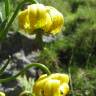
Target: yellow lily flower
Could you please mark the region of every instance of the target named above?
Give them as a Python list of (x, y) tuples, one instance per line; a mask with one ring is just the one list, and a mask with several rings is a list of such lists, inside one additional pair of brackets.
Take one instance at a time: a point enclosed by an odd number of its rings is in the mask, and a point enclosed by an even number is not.
[(58, 31), (59, 33), (63, 25), (64, 21), (63, 15), (56, 9), (50, 6), (45, 6), (42, 4), (31, 4), (33, 5), (29, 5), (25, 10), (20, 12), (18, 15), (18, 17), (19, 27), (23, 30), (29, 34), (33, 34), (34, 32), (34, 30), (38, 29), (42, 29), (44, 32), (44, 34), (53, 34), (53, 35), (58, 33)]
[(0, 91), (0, 96), (5, 96), (5, 93), (1, 92)]
[(55, 73), (53, 74), (52, 74), (48, 76), (45, 74), (40, 76), (39, 78), (34, 85), (33, 90), (33, 91), (35, 95), (36, 96), (66, 96), (68, 94), (69, 90), (69, 85), (68, 87), (69, 80), (69, 76), (66, 74)]

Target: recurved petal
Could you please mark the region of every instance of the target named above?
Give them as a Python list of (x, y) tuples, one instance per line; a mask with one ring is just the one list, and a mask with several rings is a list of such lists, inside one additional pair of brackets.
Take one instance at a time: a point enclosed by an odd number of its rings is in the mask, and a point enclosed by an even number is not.
[(46, 11), (46, 7), (42, 4), (37, 4), (37, 9), (38, 9), (37, 13), (39, 18), (45, 17)]
[(60, 82), (61, 81), (57, 80), (48, 79), (44, 85), (44, 96), (60, 96), (60, 89), (59, 91)]
[(0, 96), (5, 96), (5, 93), (1, 92), (0, 91)]
[(60, 80), (61, 85), (63, 83), (69, 83), (69, 76), (67, 74), (55, 73), (56, 74), (51, 74), (49, 77), (49, 78), (57, 80)]
[(42, 28), (45, 24), (46, 15), (45, 17), (46, 13), (46, 9), (44, 5), (42, 4), (33, 4), (28, 6), (28, 11), (30, 23), (31, 28), (36, 29)]
[(37, 13), (37, 8), (36, 4), (31, 4), (33, 5), (28, 5), (28, 9), (27, 7), (28, 11), (28, 15), (29, 13), (32, 17), (36, 17)]
[(47, 33), (51, 33), (48, 31), (50, 31), (50, 27), (52, 26), (52, 20), (50, 15), (47, 11), (45, 17), (44, 23), (46, 24), (41, 28), (44, 30), (45, 34)]
[(18, 21), (20, 29), (25, 29), (26, 23), (29, 24), (27, 14), (28, 16), (28, 12), (27, 9), (23, 11), (21, 11), (19, 12), (18, 17)]
[(37, 21), (37, 17), (36, 19), (37, 13), (37, 9), (36, 4), (31, 4), (33, 5), (29, 5), (28, 8), (28, 16), (30, 24), (30, 27), (33, 32), (35, 28), (34, 26)]
[[(42, 27), (46, 26), (46, 24), (49, 24), (47, 23), (49, 19), (48, 17), (47, 10), (46, 10), (46, 7), (43, 4), (39, 4), (37, 7), (38, 7), (37, 19), (39, 20), (36, 22), (35, 27), (37, 29), (37, 28), (41, 28), (42, 29)], [(49, 23), (51, 23), (49, 22)], [(46, 30), (47, 30), (47, 29)]]
[(33, 87), (33, 91), (36, 95), (37, 96), (41, 96), (42, 92), (44, 88), (44, 86), (47, 80), (46, 75), (45, 73), (45, 75), (41, 75), (40, 77), (35, 83)]
[(47, 79), (47, 74), (45, 74), (41, 75), (38, 79), (38, 81), (41, 80), (45, 79), (46, 77)]
[(64, 95), (62, 96), (66, 96), (68, 94), (69, 90), (69, 85), (67, 83), (63, 83), (60, 87), (61, 96)]
[(61, 27), (58, 27), (54, 29), (49, 32), (54, 35), (61, 31)]
[[(64, 19), (62, 14), (56, 9), (55, 8), (50, 6), (46, 6), (46, 8), (49, 12), (48, 13), (50, 14), (52, 22), (52, 27), (51, 25), (50, 32), (53, 34), (55, 34), (61, 31), (62, 27), (64, 23)], [(57, 31), (57, 29), (58, 29), (58, 30)]]

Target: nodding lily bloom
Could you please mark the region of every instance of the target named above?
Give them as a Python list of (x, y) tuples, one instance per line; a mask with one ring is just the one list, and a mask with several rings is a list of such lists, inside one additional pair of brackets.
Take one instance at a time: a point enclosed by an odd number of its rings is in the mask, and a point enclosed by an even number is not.
[(0, 91), (0, 96), (5, 96), (5, 93), (1, 92)]
[(48, 76), (46, 75), (48, 74), (41, 75), (37, 81), (35, 83), (33, 87), (33, 91), (35, 95), (36, 96), (66, 96), (68, 94), (69, 90), (69, 84), (68, 86), (69, 80), (69, 76), (66, 74), (65, 74), (56, 73), (52, 74)]
[(29, 34), (33, 34), (34, 32), (34, 30), (38, 29), (42, 29), (44, 32), (44, 34), (54, 34), (52, 35), (56, 34), (61, 31), (62, 25), (63, 27), (64, 20), (63, 16), (58, 10), (53, 7), (49, 6), (45, 6), (42, 4), (31, 4), (33, 5), (29, 5), (27, 8), (27, 9), (24, 10), (19, 12), (18, 16), (18, 20), (20, 29), (24, 31)]

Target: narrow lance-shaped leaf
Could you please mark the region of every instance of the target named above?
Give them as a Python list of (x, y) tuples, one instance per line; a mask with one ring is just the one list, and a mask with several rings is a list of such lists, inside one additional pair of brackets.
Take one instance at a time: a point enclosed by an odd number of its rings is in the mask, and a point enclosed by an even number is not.
[(0, 75), (4, 72), (8, 65), (11, 59), (10, 56), (7, 61), (4, 65), (4, 66), (0, 68)]
[(2, 22), (2, 14), (0, 10), (0, 25)]
[(7, 19), (5, 19), (0, 25), (0, 40), (2, 40), (2, 39), (5, 35), (3, 31), (6, 25), (7, 21)]
[(8, 18), (10, 13), (10, 4), (9, 0), (5, 0), (5, 14), (6, 18)]

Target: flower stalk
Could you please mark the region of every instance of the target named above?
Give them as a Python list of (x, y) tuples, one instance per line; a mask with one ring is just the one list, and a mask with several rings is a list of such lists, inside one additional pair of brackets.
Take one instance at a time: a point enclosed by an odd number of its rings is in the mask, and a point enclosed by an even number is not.
[(43, 48), (44, 43), (43, 40), (43, 30), (39, 29), (37, 31), (36, 29), (36, 34), (35, 43), (38, 48), (38, 49), (42, 50)]
[(10, 56), (7, 61), (3, 67), (1, 68), (0, 69), (0, 74), (2, 74), (4, 72), (8, 65), (11, 59)]
[(36, 67), (40, 68), (43, 72), (49, 74), (47, 75), (51, 74), (51, 73), (48, 68), (44, 65), (40, 63), (33, 63), (29, 65), (23, 69), (18, 73), (14, 76), (6, 78), (7, 79), (0, 79), (0, 83), (9, 82), (7, 81), (14, 80), (20, 75), (27, 71), (29, 68)]

